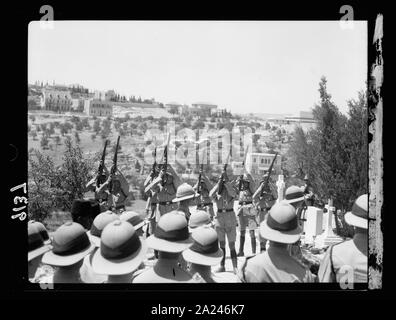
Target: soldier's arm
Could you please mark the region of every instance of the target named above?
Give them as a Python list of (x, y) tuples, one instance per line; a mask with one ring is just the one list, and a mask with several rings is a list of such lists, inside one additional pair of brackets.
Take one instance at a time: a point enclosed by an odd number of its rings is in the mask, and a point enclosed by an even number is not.
[(254, 194), (255, 190), (255, 182), (253, 178), (250, 174), (248, 174), (248, 178), (250, 183), (249, 184), (249, 190), (252, 195)]
[(95, 185), (96, 181), (96, 177), (94, 177), (86, 184), (86, 188), (91, 188)]
[(210, 182), (208, 178), (204, 175), (202, 176), (203, 180), (203, 181), (207, 189), (207, 190), (211, 190), (213, 187), (213, 186)]
[(97, 193), (102, 192), (102, 191), (107, 189), (112, 178), (110, 174), (108, 178), (102, 185), (99, 186), (101, 187), (96, 188), (96, 191)]
[(110, 173), (106, 166), (103, 164), (103, 169), (104, 171), (106, 176), (108, 176)]
[(260, 185), (254, 193), (252, 197), (255, 200), (257, 200), (259, 197), (263, 188), (264, 184), (265, 183), (261, 183)]
[(238, 194), (235, 188), (235, 186), (228, 182), (224, 184), (226, 185), (225, 186), (228, 193), (230, 197), (235, 198), (239, 195)]
[(216, 194), (218, 190), (219, 186), (219, 183), (220, 182), (216, 183), (214, 187), (210, 190), (209, 195), (209, 196), (211, 199), (215, 199), (216, 198)]

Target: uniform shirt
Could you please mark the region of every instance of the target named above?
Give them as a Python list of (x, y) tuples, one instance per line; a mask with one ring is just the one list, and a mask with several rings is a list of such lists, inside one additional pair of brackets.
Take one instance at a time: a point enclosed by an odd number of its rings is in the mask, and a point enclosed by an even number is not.
[(135, 277), (132, 282), (135, 283), (194, 283), (196, 282), (189, 273), (181, 268), (178, 264), (178, 260), (160, 259), (153, 268), (151, 268), (146, 271), (141, 273)]
[(278, 247), (270, 246), (266, 252), (247, 258), (244, 263), (239, 273), (242, 282), (259, 282), (282, 283), (303, 282), (305, 283), (314, 282), (314, 277), (309, 270), (305, 268), (302, 264), (290, 256), (287, 250), (287, 247)]
[(83, 283), (102, 283), (107, 280), (107, 276), (105, 275), (94, 273), (91, 263), (94, 253), (100, 248), (96, 248), (96, 249), (84, 258), (83, 263), (80, 269), (80, 277)]
[[(216, 204), (218, 210), (227, 209), (233, 209), (234, 205), (234, 200), (236, 196), (236, 192), (234, 191), (230, 193), (230, 189), (232, 190), (233, 187), (230, 182), (226, 182), (224, 186), (221, 194), (218, 194), (217, 191), (213, 193), (212, 197), (214, 201)], [(217, 186), (217, 185), (212, 189), (211, 194)]]
[(263, 187), (263, 183), (261, 183), (260, 186), (253, 195), (253, 201), (255, 205), (258, 209), (268, 209), (272, 207), (276, 200), (276, 198), (274, 195), (273, 186), (271, 189), (271, 182), (268, 189), (263, 191), (263, 194), (261, 191)]
[[(348, 278), (348, 273), (351, 266), (353, 269), (354, 283), (367, 283), (367, 274), (368, 260), (367, 255), (368, 243), (367, 234), (357, 233), (353, 239), (334, 245), (332, 250), (328, 248), (324, 257), (320, 264), (318, 274), (319, 282), (340, 282), (340, 278), (344, 276), (344, 277)], [(332, 251), (331, 258), (330, 255), (330, 251)]]

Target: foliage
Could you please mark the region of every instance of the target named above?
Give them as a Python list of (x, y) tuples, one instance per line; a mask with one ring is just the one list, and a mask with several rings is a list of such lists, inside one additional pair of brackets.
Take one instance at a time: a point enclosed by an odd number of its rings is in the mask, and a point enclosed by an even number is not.
[(306, 133), (299, 126), (295, 130), (288, 154), (289, 161), (287, 169), (295, 172), (298, 177), (302, 178), (304, 174), (308, 174), (318, 200), (326, 203), (329, 198), (333, 199), (335, 207), (344, 210), (349, 210), (355, 199), (360, 195), (367, 192), (367, 112), (366, 95), (361, 92), (357, 101), (352, 99), (348, 103), (349, 110), (348, 117), (341, 113), (331, 99), (331, 95), (327, 91), (327, 80), (323, 77), (319, 85), (320, 101), (313, 110), (314, 117), (317, 121), (317, 127)]
[(70, 211), (73, 200), (78, 198), (82, 198), (85, 191), (85, 186), (88, 181), (90, 173), (95, 168), (93, 163), (99, 159), (84, 159), (79, 145), (73, 145), (70, 139), (65, 139), (65, 151), (62, 165), (55, 167), (53, 160), (48, 156), (35, 149), (29, 150), (29, 156), (28, 160), (29, 164), (28, 176), (29, 180), (28, 188), (29, 202), (28, 210), (29, 219), (34, 219), (42, 222), (48, 215), (57, 210)]

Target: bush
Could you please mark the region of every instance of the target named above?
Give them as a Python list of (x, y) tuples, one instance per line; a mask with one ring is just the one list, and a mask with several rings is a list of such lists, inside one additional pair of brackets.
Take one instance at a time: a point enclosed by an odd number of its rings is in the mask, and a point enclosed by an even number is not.
[(94, 169), (94, 161), (99, 159), (84, 159), (79, 145), (73, 145), (70, 139), (65, 139), (65, 150), (62, 166), (55, 167), (53, 160), (39, 151), (33, 149), (29, 151), (28, 192), (29, 199), (28, 210), (28, 215), (29, 219), (34, 219), (38, 221), (42, 221), (54, 211), (59, 210), (66, 211), (70, 211), (74, 199), (82, 198), (85, 191), (85, 186), (89, 179), (90, 172)]

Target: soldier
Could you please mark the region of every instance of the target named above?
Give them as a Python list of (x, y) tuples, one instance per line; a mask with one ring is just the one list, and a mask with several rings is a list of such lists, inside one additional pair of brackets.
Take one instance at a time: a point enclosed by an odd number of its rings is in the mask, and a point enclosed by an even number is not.
[(257, 219), (257, 210), (253, 207), (252, 200), (252, 196), (255, 190), (254, 185), (254, 181), (251, 175), (245, 171), (242, 176), (239, 176), (236, 182), (236, 185), (239, 191), (239, 206), (237, 210), (237, 215), (239, 220), (240, 236), (240, 244), (238, 254), (239, 258), (240, 257), (244, 256), (244, 247), (245, 239), (246, 227), (248, 227), (250, 235), (252, 251), (254, 255), (256, 252), (256, 240), (255, 231), (258, 226)]
[(125, 205), (128, 195), (129, 191), (129, 187), (128, 183), (126, 179), (121, 172), (117, 168), (115, 174), (110, 174), (107, 180), (98, 188), (98, 193), (103, 191), (108, 194), (108, 198), (107, 204), (110, 209), (117, 214), (121, 213), (126, 210)]
[[(100, 207), (100, 211), (103, 212), (109, 209), (108, 204), (108, 194), (105, 190), (104, 188), (100, 188), (101, 185), (102, 187), (103, 183), (105, 183), (109, 176), (109, 172), (106, 166), (103, 163), (103, 171), (104, 171), (98, 178), (96, 175), (88, 182), (86, 186), (88, 192), (89, 191), (94, 192), (94, 199), (99, 203)], [(97, 182), (99, 183), (99, 187), (97, 186)]]
[(210, 198), (209, 193), (211, 189), (212, 191), (213, 186), (210, 182), (207, 176), (203, 173), (201, 173), (201, 182), (197, 181), (193, 188), (199, 195), (197, 199), (197, 205), (196, 209), (199, 210), (206, 210), (209, 214), (212, 220), (214, 217), (213, 203)]
[(184, 213), (188, 223), (189, 220), (191, 215), (189, 208), (192, 204), (192, 201), (199, 195), (195, 193), (194, 189), (188, 184), (187, 183), (183, 183), (177, 188), (176, 197), (171, 201), (174, 203), (178, 203), (178, 207), (177, 210)]
[[(266, 184), (265, 182), (268, 177), (268, 172), (264, 173), (264, 178), (260, 185), (252, 197), (255, 206), (259, 214), (259, 223), (262, 223), (270, 209), (276, 201), (275, 192), (273, 186), (271, 189), (271, 183)], [(267, 240), (265, 239), (259, 233), (260, 247), (260, 252), (266, 251), (266, 244)]]
[(138, 275), (133, 279), (133, 283), (179, 283), (188, 282), (186, 283), (196, 282), (187, 271), (186, 271), (179, 266), (179, 262), (181, 257), (181, 252), (190, 247), (193, 243), (190, 237), (188, 229), (187, 221), (183, 213), (181, 213), (174, 211), (161, 216), (158, 222), (155, 233), (146, 240), (149, 247), (158, 251), (159, 253), (159, 257), (157, 262), (154, 267)]
[(178, 176), (174, 170), (171, 165), (167, 165), (167, 171), (162, 167), (159, 176), (147, 187), (152, 191), (157, 194), (157, 202), (158, 200), (156, 211), (156, 222), (158, 223), (159, 218), (163, 215), (169, 212), (177, 209), (177, 204), (172, 202), (176, 195), (176, 189), (180, 186), (181, 182)]
[(158, 201), (158, 193), (154, 191), (154, 187), (153, 189), (148, 189), (148, 187), (158, 175), (159, 173), (159, 169), (155, 162), (151, 170), (144, 183), (144, 189), (147, 196), (146, 214), (149, 218), (149, 225), (146, 234), (147, 238), (150, 234), (154, 234), (155, 230), (156, 220), (156, 213)]
[(314, 282), (314, 278), (311, 272), (289, 254), (288, 249), (289, 244), (297, 242), (300, 238), (301, 230), (299, 226), (295, 210), (292, 206), (284, 202), (280, 202), (273, 205), (264, 221), (260, 225), (260, 232), (262, 237), (270, 241), (268, 250), (263, 253), (247, 258), (239, 273), (240, 277), (243, 282)]
[(83, 226), (77, 223), (69, 221), (62, 225), (54, 232), (52, 242), (52, 250), (45, 253), (42, 259), (42, 263), (57, 267), (52, 279), (45, 279), (47, 283), (81, 283), (80, 273), (80, 269), (82, 265), (84, 257), (94, 250), (95, 246), (90, 240)]
[[(356, 199), (352, 207), (352, 211), (345, 214), (345, 221), (354, 228), (355, 233), (353, 239), (334, 245), (328, 248), (324, 257), (320, 264), (318, 274), (319, 282), (340, 282), (343, 276), (347, 276), (348, 283), (367, 283), (368, 245), (368, 195), (364, 194)], [(353, 280), (348, 276), (353, 275)]]
[(96, 251), (100, 246), (100, 238), (103, 230), (106, 225), (118, 219), (118, 215), (109, 210), (104, 212), (103, 212), (96, 217), (93, 222), (91, 228), (87, 233), (87, 234), (91, 241), (95, 246), (95, 248), (89, 255), (85, 256), (83, 263), (80, 269), (80, 276), (81, 280), (85, 283), (103, 283), (107, 278), (107, 276), (98, 274), (93, 271), (92, 266), (92, 260), (93, 256)]
[[(304, 194), (300, 188), (296, 186), (291, 186), (286, 189), (284, 202), (289, 204), (293, 206), (296, 211), (298, 222), (301, 228), (303, 227), (303, 217), (302, 219), (303, 212), (306, 208), (306, 199)], [(298, 259), (302, 259), (301, 243), (299, 239), (298, 241), (290, 246), (290, 252), (292, 256)]]
[[(45, 228), (41, 223), (33, 221), (29, 221), (28, 226), (28, 263), (29, 281), (35, 283), (40, 282), (40, 275), (36, 275), (39, 265), (42, 259), (43, 254), (47, 252), (51, 249), (50, 245), (50, 241), (48, 237), (48, 234)], [(44, 240), (45, 236), (48, 239)]]
[(194, 242), (192, 246), (182, 252), (183, 259), (191, 264), (189, 270), (190, 274), (194, 277), (196, 273), (207, 283), (213, 283), (218, 282), (215, 280), (216, 276), (211, 272), (211, 267), (219, 264), (223, 256), (223, 251), (219, 247), (217, 232), (213, 228), (200, 226), (196, 228), (192, 233), (192, 238)]
[(225, 236), (227, 236), (234, 273), (237, 272), (237, 255), (235, 250), (236, 232), (237, 221), (234, 209), (234, 202), (238, 194), (229, 180), (225, 167), (219, 180), (210, 192), (210, 196), (216, 204), (217, 210), (215, 224), (215, 228), (218, 235), (220, 247), (224, 253), (220, 265), (219, 269), (215, 270), (218, 272), (225, 272), (225, 264), (226, 250), (225, 246), (226, 242)]
[(115, 220), (107, 225), (103, 230), (100, 243), (100, 250), (96, 251), (92, 259), (92, 266), (94, 271), (99, 274), (104, 274), (108, 276), (106, 283), (131, 283), (133, 273), (140, 266), (146, 256), (147, 247), (144, 239), (139, 237), (134, 227), (128, 221)]
[(305, 175), (304, 180), (305, 183), (303, 187), (303, 191), (306, 199), (306, 204), (309, 206), (313, 206), (314, 204), (315, 196), (313, 192), (313, 189), (309, 180), (308, 175)]

